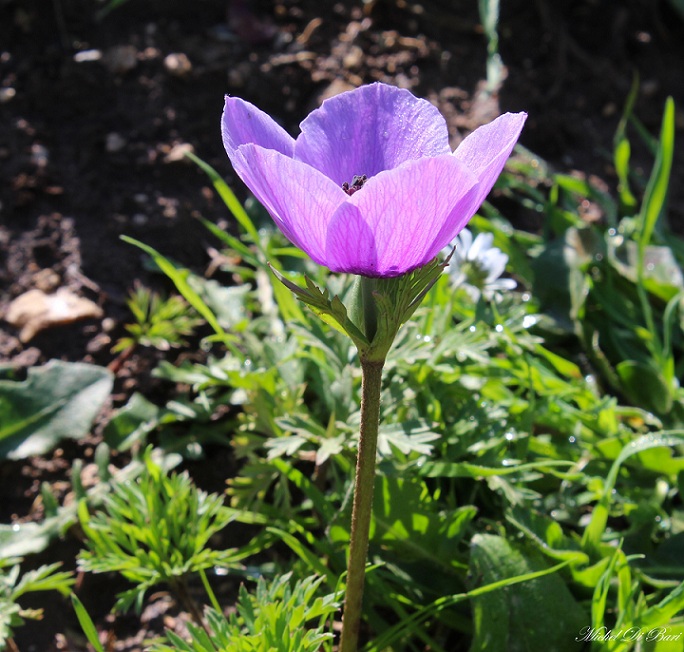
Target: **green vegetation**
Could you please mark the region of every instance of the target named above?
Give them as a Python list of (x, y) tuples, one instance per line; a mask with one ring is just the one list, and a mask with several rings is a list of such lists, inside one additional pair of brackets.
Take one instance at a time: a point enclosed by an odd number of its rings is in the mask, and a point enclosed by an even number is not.
[[(444, 273), (400, 334), (389, 354), (383, 386), (378, 466), (365, 599), (364, 650), (587, 650), (680, 652), (684, 650), (684, 505), (684, 392), (678, 382), (684, 368), (684, 242), (667, 229), (666, 205), (673, 146), (674, 108), (666, 104), (660, 136), (650, 141), (655, 160), (650, 178), (640, 179), (629, 167), (631, 101), (616, 139), (615, 164), (621, 183), (615, 198), (580, 177), (557, 174), (530, 152), (520, 151), (498, 184), (499, 191), (540, 217), (541, 233), (518, 230), (490, 204), (470, 223), (474, 231), (492, 233), (494, 245), (507, 255), (518, 289), (475, 302)], [(329, 275), (288, 244), (256, 205), (244, 210), (219, 176), (199, 160), (240, 225), (239, 237), (206, 225), (226, 249), (225, 270), (240, 282), (229, 288), (196, 276), (143, 245), (191, 307), (212, 329), (204, 362), (160, 363), (154, 374), (176, 387), (173, 401), (159, 407), (138, 394), (113, 415), (103, 435), (109, 446), (134, 456), (129, 472), (109, 476), (106, 447), (100, 454), (103, 494), (81, 491), (78, 513), (85, 540), (79, 564), (85, 572), (120, 572), (133, 586), (111, 604), (117, 610), (140, 609), (151, 586), (167, 585), (195, 619), (188, 642), (173, 632), (155, 643), (155, 650), (331, 650), (344, 584), (345, 555), (349, 540), (350, 490), (358, 433), (360, 380), (353, 347), (344, 335), (320, 322), (277, 281), (268, 266), (302, 287), (309, 281), (343, 298), (351, 289), (349, 278)], [(0, 637), (20, 625), (19, 590), (65, 589), (70, 581), (51, 566), (19, 576), (18, 566), (4, 563)], [(229, 446), (236, 461), (225, 498), (199, 491), (188, 474), (170, 471), (185, 456), (212, 465), (208, 447)], [(0, 410), (8, 455), (20, 450), (33, 431), (14, 396), (32, 397), (39, 370), (26, 381), (0, 380)], [(174, 345), (196, 324), (186, 305), (171, 299), (152, 310), (153, 298), (139, 290), (132, 304), (139, 325), (173, 307), (160, 322), (175, 324), (159, 338)], [(215, 568), (243, 583), (236, 598), (214, 593), (212, 580)], [(74, 400), (49, 401), (50, 383), (41, 395), (40, 419), (57, 418)], [(225, 545), (238, 525), (252, 533), (247, 545)], [(86, 605), (74, 602), (85, 632), (94, 636)], [(590, 637), (606, 630), (623, 633), (609, 640)], [(40, 533), (43, 548), (60, 529)], [(597, 219), (583, 219), (589, 206)], [(53, 505), (54, 517), (68, 508)], [(0, 544), (12, 535), (0, 531)]]

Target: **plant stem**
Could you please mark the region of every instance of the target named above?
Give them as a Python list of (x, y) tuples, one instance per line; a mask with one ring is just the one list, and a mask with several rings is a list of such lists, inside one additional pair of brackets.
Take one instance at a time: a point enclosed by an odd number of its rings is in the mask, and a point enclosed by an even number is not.
[(383, 361), (362, 361), (362, 390), (360, 434), (354, 492), (345, 603), (339, 652), (356, 652), (361, 620), (362, 604), (372, 508), (379, 420)]
[(204, 569), (200, 569), (199, 574), (206, 592), (213, 607), (217, 612), (221, 612), (221, 607), (211, 586), (208, 580), (206, 573)]
[(191, 596), (187, 586), (185, 578), (181, 577), (174, 580), (170, 580), (169, 584), (182, 605), (188, 610), (195, 623), (202, 627), (209, 638), (212, 635), (205, 622), (201, 612), (197, 604)]

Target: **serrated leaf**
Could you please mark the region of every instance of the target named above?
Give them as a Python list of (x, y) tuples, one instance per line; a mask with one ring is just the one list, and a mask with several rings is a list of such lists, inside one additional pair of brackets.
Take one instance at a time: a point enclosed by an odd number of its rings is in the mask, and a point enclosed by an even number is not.
[(417, 420), (412, 420), (397, 424), (380, 424), (378, 438), (378, 454), (383, 457), (391, 457), (393, 453), (393, 446), (406, 455), (413, 452), (424, 455), (431, 455), (434, 447), (428, 443), (437, 440), (442, 436), (438, 433), (433, 431), (427, 423)]

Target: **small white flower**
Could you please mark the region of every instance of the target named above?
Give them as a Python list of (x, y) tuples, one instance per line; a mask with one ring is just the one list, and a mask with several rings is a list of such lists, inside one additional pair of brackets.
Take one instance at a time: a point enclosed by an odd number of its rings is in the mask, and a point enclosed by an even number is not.
[(501, 278), (509, 257), (499, 249), (492, 246), (493, 240), (493, 233), (479, 233), (474, 240), (471, 232), (466, 227), (459, 235), (442, 253), (448, 255), (455, 249), (449, 264), (449, 274), (452, 284), (456, 287), (463, 287), (473, 301), (478, 301), (481, 295), (488, 300), (499, 302), (502, 298), (500, 291), (516, 289), (517, 284), (513, 279)]

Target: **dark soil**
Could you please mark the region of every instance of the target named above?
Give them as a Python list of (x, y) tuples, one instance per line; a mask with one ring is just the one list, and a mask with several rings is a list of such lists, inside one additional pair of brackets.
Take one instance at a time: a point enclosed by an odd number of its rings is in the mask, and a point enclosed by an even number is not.
[[(219, 123), (224, 93), (242, 96), (276, 117), (293, 134), (306, 114), (328, 95), (377, 79), (405, 87), (439, 105), (455, 138), (502, 112), (525, 110), (530, 115), (520, 143), (561, 170), (595, 175), (613, 189), (616, 183), (611, 158), (613, 136), (635, 74), (641, 82), (635, 113), (651, 133), (657, 134), (666, 96), (673, 95), (677, 104), (678, 148), (671, 186), (669, 223), (684, 232), (684, 148), (682, 144), (684, 93), (681, 76), (684, 53), (684, 19), (664, 0), (501, 1), (500, 52), (509, 73), (498, 96), (489, 99), (482, 91), (487, 49), (474, 0), (383, 0), (337, 4), (300, 0), (249, 2), (245, 0), (130, 0), (98, 20), (104, 0), (0, 0), (0, 318), (11, 300), (35, 286), (49, 292), (63, 285), (101, 305), (105, 317), (46, 330), (27, 343), (19, 341), (17, 331), (0, 321), (0, 361), (23, 367), (56, 358), (109, 365), (115, 357), (110, 351), (128, 318), (125, 298), (137, 278), (158, 288), (164, 282), (145, 271), (141, 252), (118, 239), (123, 234), (133, 236), (201, 274), (209, 267), (208, 248), (216, 244), (196, 218), (202, 216), (231, 227), (227, 210), (214, 195), (206, 177), (180, 154), (188, 146), (222, 173), (243, 198), (245, 193), (233, 174), (220, 140)], [(76, 623), (66, 603), (56, 603), (49, 621), (20, 629), (17, 638), (21, 650), (79, 649)], [(11, 483), (16, 504), (3, 506), (2, 513), (25, 519), (43, 478), (55, 481), (59, 465), (41, 471), (41, 460), (0, 465), (0, 482)], [(121, 619), (111, 630), (111, 649), (140, 649), (137, 621)], [(144, 384), (155, 354), (134, 355), (119, 372)], [(648, 175), (651, 161), (635, 135), (634, 166)], [(101, 625), (113, 591), (107, 584), (94, 614)], [(512, 213), (513, 222), (539, 229), (544, 217)], [(124, 399), (128, 386), (118, 385)]]

